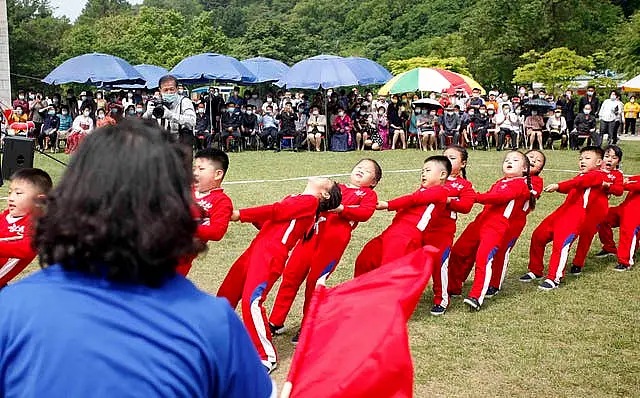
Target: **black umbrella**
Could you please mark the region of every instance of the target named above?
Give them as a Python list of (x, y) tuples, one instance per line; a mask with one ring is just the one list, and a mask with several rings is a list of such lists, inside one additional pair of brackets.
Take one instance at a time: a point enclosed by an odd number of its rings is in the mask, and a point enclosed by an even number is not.
[(555, 104), (553, 104), (547, 101), (542, 99), (536, 98), (537, 99), (532, 99), (523, 104), (522, 105), (523, 108), (543, 108), (546, 110), (554, 109), (555, 108)]

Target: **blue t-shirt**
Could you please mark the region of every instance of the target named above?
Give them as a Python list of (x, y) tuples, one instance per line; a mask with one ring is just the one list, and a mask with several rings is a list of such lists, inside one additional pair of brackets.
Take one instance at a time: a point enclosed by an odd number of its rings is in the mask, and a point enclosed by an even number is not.
[(59, 266), (51, 266), (0, 291), (0, 397), (11, 397), (270, 397), (274, 388), (243, 325), (225, 300), (215, 298), (199, 290), (183, 276), (175, 276), (158, 289), (113, 283), (74, 272), (66, 272)]

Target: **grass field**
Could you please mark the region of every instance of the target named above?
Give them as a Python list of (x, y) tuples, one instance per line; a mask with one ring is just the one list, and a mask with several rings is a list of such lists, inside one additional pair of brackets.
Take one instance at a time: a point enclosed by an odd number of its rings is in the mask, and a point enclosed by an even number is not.
[[(577, 278), (569, 276), (560, 289), (547, 293), (539, 292), (535, 285), (519, 283), (517, 278), (526, 271), (530, 236), (535, 226), (564, 200), (565, 195), (554, 193), (542, 197), (514, 251), (503, 291), (496, 297), (486, 300), (481, 313), (468, 312), (460, 299), (454, 299), (446, 316), (436, 318), (428, 315), (433, 298), (429, 285), (409, 325), (415, 369), (415, 397), (451, 396), (640, 396), (640, 272), (617, 273), (613, 271), (614, 259), (594, 259), (592, 254), (601, 247), (594, 243), (583, 274)], [(418, 172), (389, 172), (420, 168), (427, 153), (410, 150), (375, 153), (296, 153), (247, 152), (231, 155), (231, 165), (226, 179), (228, 183), (247, 180), (280, 179), (322, 174), (345, 174), (363, 156), (372, 156), (381, 163), (385, 174), (376, 191), (381, 199), (389, 199), (413, 191), (418, 185)], [(196, 261), (189, 277), (202, 289), (214, 294), (231, 264), (248, 245), (257, 232), (252, 225), (232, 224), (223, 241), (211, 245), (208, 253)], [(295, 181), (227, 184), (226, 190), (237, 208), (274, 202), (289, 194), (304, 189), (305, 180)], [(358, 227), (340, 265), (329, 281), (330, 287), (352, 277), (355, 258), (363, 245), (389, 225), (393, 213), (378, 211), (370, 221)], [(471, 152), (467, 174), (477, 190), (484, 191), (500, 176), (503, 153)], [(280, 356), (280, 368), (272, 375), (280, 385), (285, 379), (293, 349), (289, 339), (299, 326), (302, 300), (298, 297), (287, 323), (289, 334), (274, 339)], [(547, 183), (561, 181), (575, 174), (560, 170), (577, 170), (577, 152), (556, 151), (547, 153), (547, 168), (542, 175)], [(640, 143), (623, 143), (624, 156), (623, 169), (627, 174), (640, 174)], [(57, 181), (63, 171), (63, 167), (37, 154), (35, 165), (47, 169)], [(471, 214), (459, 216), (458, 235), (481, 209), (476, 205)], [(336, 177), (336, 181), (345, 181), (347, 177)], [(6, 197), (6, 184), (0, 191)], [(614, 197), (611, 204), (621, 201)], [(65, 161), (65, 155), (56, 155)]]

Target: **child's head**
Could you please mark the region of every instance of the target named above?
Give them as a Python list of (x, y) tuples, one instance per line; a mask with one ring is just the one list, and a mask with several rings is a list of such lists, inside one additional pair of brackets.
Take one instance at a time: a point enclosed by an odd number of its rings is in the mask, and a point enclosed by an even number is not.
[(503, 169), (504, 177), (508, 178), (521, 177), (528, 175), (529, 171), (529, 162), (527, 157), (522, 153), (518, 151), (511, 151), (507, 153), (503, 162)]
[(10, 186), (8, 200), (8, 206), (9, 214), (13, 217), (21, 217), (33, 212), (35, 208), (39, 203), (43, 203), (52, 188), (52, 180), (48, 173), (40, 169), (34, 168), (24, 168), (16, 171), (10, 178)]
[(350, 175), (350, 184), (360, 187), (375, 187), (382, 177), (382, 170), (379, 164), (373, 159), (366, 158), (360, 160), (353, 168)]
[(467, 150), (463, 147), (458, 145), (453, 145), (448, 147), (447, 147), (443, 153), (444, 156), (448, 158), (452, 166), (451, 175), (456, 176), (462, 173), (462, 177), (466, 179), (466, 167), (468, 158), (468, 154)]
[(438, 155), (429, 157), (425, 160), (421, 173), (421, 187), (426, 188), (444, 184), (451, 173), (452, 167), (450, 160), (445, 156)]
[(194, 183), (196, 190), (201, 193), (207, 192), (215, 188), (219, 188), (226, 174), (229, 164), (229, 159), (226, 153), (218, 149), (208, 148), (197, 152), (195, 156), (195, 160), (193, 169)]
[(525, 153), (529, 161), (530, 165), (530, 175), (535, 176), (539, 175), (542, 171), (546, 163), (546, 157), (541, 151), (537, 150), (530, 150)]
[(590, 171), (596, 170), (600, 168), (603, 162), (604, 152), (601, 147), (597, 146), (585, 146), (580, 150), (579, 165), (580, 171), (583, 173)]
[(603, 163), (602, 167), (607, 171), (610, 171), (619, 168), (619, 164), (622, 160), (623, 153), (619, 146), (614, 145), (610, 145), (604, 149)]
[(342, 197), (339, 185), (325, 177), (310, 177), (308, 180), (304, 193), (316, 196), (320, 201), (318, 211), (326, 211), (334, 209), (340, 205)]

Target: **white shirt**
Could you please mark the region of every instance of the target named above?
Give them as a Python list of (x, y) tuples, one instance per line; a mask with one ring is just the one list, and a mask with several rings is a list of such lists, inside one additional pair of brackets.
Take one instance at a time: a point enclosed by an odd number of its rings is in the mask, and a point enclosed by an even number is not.
[(606, 99), (602, 104), (599, 113), (600, 120), (605, 122), (609, 122), (616, 121), (619, 117), (619, 116), (623, 111), (623, 107), (620, 106), (621, 103), (619, 101), (610, 99)]

